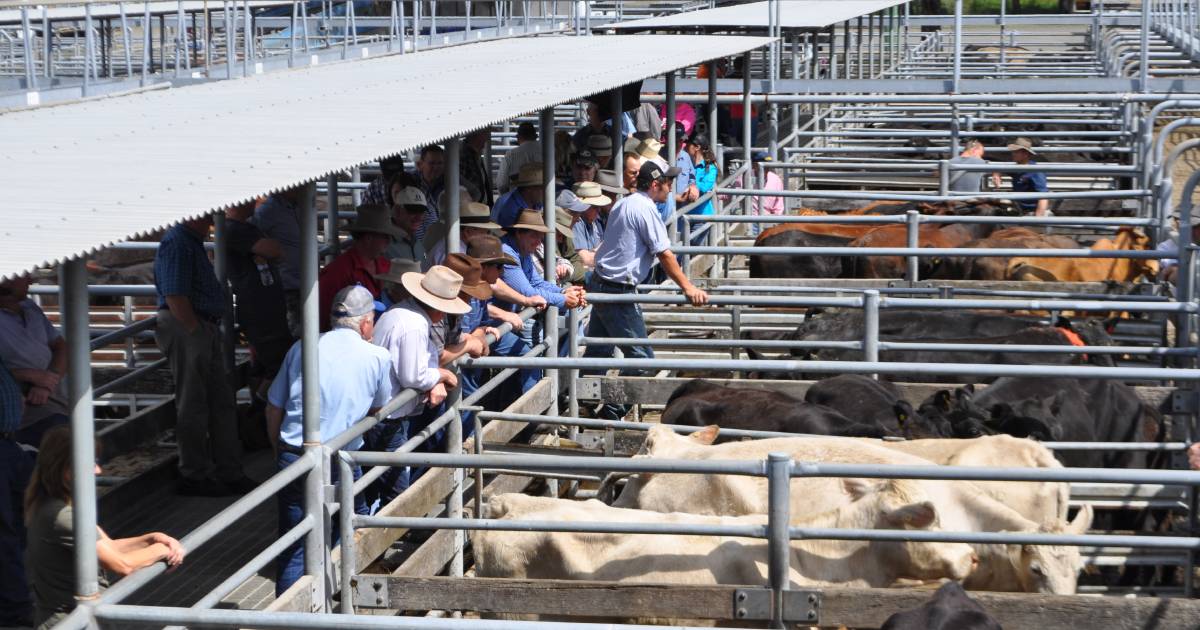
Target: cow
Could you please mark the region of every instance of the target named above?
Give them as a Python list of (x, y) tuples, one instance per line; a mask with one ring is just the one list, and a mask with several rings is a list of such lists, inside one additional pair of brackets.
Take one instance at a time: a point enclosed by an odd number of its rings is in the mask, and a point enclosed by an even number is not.
[[(664, 426), (651, 427), (640, 456), (667, 459), (731, 460), (765, 459), (768, 453), (781, 452), (798, 461), (932, 466), (930, 461), (860, 439), (828, 437), (818, 438), (779, 438), (712, 445), (720, 429), (714, 426), (686, 437), (676, 435)], [(686, 511), (699, 514), (732, 515), (761, 514), (767, 511), (767, 485), (764, 479), (740, 476), (659, 474), (632, 476), (612, 505), (666, 512)], [(979, 568), (967, 579), (969, 587), (986, 590), (1073, 594), (1082, 562), (1078, 548), (1063, 546), (1001, 545), (974, 545), (980, 560)], [(940, 526), (947, 531), (1002, 531), (1083, 534), (1093, 520), (1091, 507), (1082, 508), (1073, 521), (1034, 522), (986, 493), (982, 487), (969, 482), (922, 480), (918, 482), (939, 507)], [(835, 479), (806, 476), (791, 480), (792, 516), (824, 512), (849, 500)], [(614, 487), (616, 475), (609, 475), (603, 486)]]
[(970, 598), (959, 583), (950, 581), (944, 584), (935, 592), (932, 598), (920, 607), (895, 613), (888, 618), (881, 627), (881, 630), (1002, 630), (1001, 625), (984, 610), (982, 606)]
[(1001, 434), (1044, 441), (1061, 439), (1061, 430), (1049, 418), (1063, 403), (1065, 396), (1060, 394), (1049, 400), (1040, 399), (1016, 405), (998, 404), (987, 410), (979, 408), (972, 399), (975, 390), (973, 385), (969, 384), (952, 391), (948, 389), (939, 390), (918, 406), (918, 414), (925, 423), (940, 432), (940, 437), (969, 439), (987, 435)]
[[(1117, 282), (1133, 282), (1139, 279), (1157, 277), (1159, 262), (1149, 259), (1100, 258), (1052, 258), (1029, 256), (1006, 257), (947, 257), (933, 274), (933, 279), (998, 280), (1032, 281)], [(1008, 228), (994, 232), (989, 236), (965, 243), (964, 248), (1044, 249), (1082, 249), (1078, 242), (1063, 236), (1041, 234), (1025, 228)], [(1148, 249), (1150, 241), (1146, 234), (1125, 226), (1111, 239), (1099, 239), (1090, 248), (1099, 251)]]
[(701, 427), (719, 422), (724, 428), (803, 434), (870, 437), (899, 435), (896, 415), (879, 423), (853, 419), (823, 405), (809, 403), (780, 392), (722, 386), (702, 379), (694, 379), (678, 387), (669, 398), (660, 420), (663, 424)]
[[(897, 427), (900, 434), (909, 439), (939, 437), (944, 435), (932, 426), (906, 401), (902, 399), (896, 386), (889, 382), (860, 375), (847, 374), (823, 379), (811, 385), (805, 393), (805, 402), (832, 408), (847, 417), (861, 422), (884, 427)], [(707, 424), (723, 424), (718, 420)]]
[[(478, 577), (690, 584), (766, 584), (769, 546), (763, 539), (673, 534), (619, 534), (482, 530), (472, 536)], [(790, 541), (789, 578), (792, 588), (832, 585), (884, 588), (903, 580), (965, 579), (978, 562), (970, 545), (902, 542), (801, 539)], [(809, 528), (937, 530), (940, 509), (918, 484), (907, 480), (844, 479), (838, 483), (849, 500), (822, 514), (808, 513), (792, 520), (793, 525)], [(719, 516), (615, 508), (596, 500), (580, 501), (505, 493), (489, 499), (488, 518), (515, 521), (530, 521), (759, 526), (766, 524), (765, 515)]]

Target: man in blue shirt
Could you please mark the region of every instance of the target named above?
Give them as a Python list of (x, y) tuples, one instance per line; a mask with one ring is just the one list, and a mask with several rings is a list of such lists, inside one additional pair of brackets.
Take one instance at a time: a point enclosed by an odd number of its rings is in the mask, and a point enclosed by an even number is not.
[(586, 269), (591, 270), (594, 266), (594, 257), (603, 236), (603, 229), (598, 219), (602, 208), (611, 207), (612, 199), (606, 196), (598, 183), (589, 181), (576, 184), (573, 191), (563, 191), (556, 202), (571, 213), (575, 218), (572, 224), (572, 243)]
[[(321, 442), (328, 442), (383, 406), (393, 395), (390, 377), (390, 361), (387, 351), (370, 343), (374, 328), (374, 299), (368, 290), (356, 285), (341, 289), (334, 298), (331, 316), (332, 330), (321, 335), (318, 341), (318, 362)], [(296, 342), (289, 351), (281, 368), (269, 391), (269, 405), (266, 411), (268, 437), (275, 447), (278, 468), (282, 470), (303, 456), (303, 395), (301, 342)], [(297, 480), (282, 490), (278, 499), (279, 533), (281, 537), (302, 521), (306, 513), (319, 511), (319, 506), (305, 506), (303, 480)], [(303, 575), (304, 548), (302, 539), (290, 546), (277, 559), (276, 594), (281, 594)], [(364, 515), (368, 513), (364, 498), (360, 495), (355, 499), (355, 512)], [(364, 442), (359, 437), (346, 446), (346, 450), (358, 450)], [(354, 479), (361, 477), (361, 471), (355, 466)], [(338, 481), (335, 467), (334, 482)], [(332, 535), (336, 543), (337, 531)]]
[(440, 219), (440, 210), (436, 204), (445, 187), (444, 177), (445, 169), (445, 160), (444, 151), (441, 146), (434, 144), (422, 148), (415, 170), (409, 173), (410, 180), (420, 188), (427, 201), (427, 212), (416, 232), (416, 239), (424, 239), (426, 233), (430, 227)]
[(540, 211), (543, 207), (544, 197), (543, 165), (539, 162), (522, 165), (520, 169), (514, 187), (500, 197), (491, 211), (491, 220), (503, 228), (511, 227), (523, 211), (531, 209)]
[[(1012, 173), (1012, 180), (1013, 192), (1019, 193), (1036, 192), (1049, 192), (1045, 173), (1038, 171)], [(1019, 165), (1030, 165), (1038, 163), (1033, 159), (1037, 154), (1030, 138), (1020, 137), (1006, 147), (1012, 154), (1012, 160)], [(1016, 202), (1021, 209), (1026, 212), (1033, 212), (1035, 216), (1049, 216), (1049, 199), (1037, 199), (1035, 200), (1020, 200)]]
[[(595, 267), (588, 285), (589, 292), (626, 294), (636, 292), (636, 285), (645, 279), (656, 259), (667, 276), (676, 283), (694, 306), (707, 304), (708, 294), (690, 282), (671, 251), (665, 228), (658, 216), (656, 205), (671, 194), (674, 178), (679, 174), (677, 169), (664, 170), (654, 162), (646, 162), (638, 171), (636, 182), (637, 192), (619, 201), (612, 210), (603, 239), (595, 257)], [(587, 337), (647, 338), (645, 325), (639, 306), (631, 303), (609, 304), (599, 303), (594, 305), (587, 331)], [(654, 358), (651, 346), (630, 346), (622, 348), (625, 358)], [(588, 345), (585, 357), (612, 357), (612, 346)], [(606, 405), (601, 412), (602, 417), (618, 419), (626, 415), (624, 406)], [(622, 375), (640, 375), (640, 370), (622, 370)]]
[(202, 496), (244, 494), (258, 485), (244, 475), (240, 459), (242, 450), (236, 423), (236, 403), (222, 356), (219, 324), (226, 307), (225, 294), (216, 277), (203, 243), (214, 221), (210, 214), (202, 218), (187, 221), (168, 230), (156, 253), (154, 275), (159, 307), (155, 337), (158, 348), (168, 360), (175, 383), (176, 437), (179, 452), (180, 494)]

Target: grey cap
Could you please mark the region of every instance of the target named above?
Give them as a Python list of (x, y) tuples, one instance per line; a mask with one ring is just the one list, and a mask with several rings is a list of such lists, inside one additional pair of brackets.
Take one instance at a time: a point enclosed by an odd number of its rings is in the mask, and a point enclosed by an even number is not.
[(360, 285), (344, 287), (334, 297), (331, 313), (333, 317), (357, 317), (374, 311), (374, 299), (370, 291)]
[(571, 212), (578, 213), (588, 211), (591, 207), (589, 204), (585, 203), (571, 190), (564, 190), (558, 194), (556, 201), (556, 205)]

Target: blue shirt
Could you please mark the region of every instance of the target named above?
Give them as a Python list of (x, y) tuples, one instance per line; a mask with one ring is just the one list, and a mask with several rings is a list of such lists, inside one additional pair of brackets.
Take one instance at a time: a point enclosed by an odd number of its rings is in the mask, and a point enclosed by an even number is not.
[(444, 179), (439, 180), (431, 184), (426, 184), (418, 170), (414, 169), (407, 172), (409, 177), (425, 195), (427, 204), (427, 209), (421, 224), (417, 227), (415, 237), (419, 240), (423, 240), (430, 227), (440, 219), (440, 213), (437, 205), (440, 197), (445, 188)]
[(471, 298), (469, 304), (472, 310), (460, 317), (460, 330), (463, 334), (467, 334), (484, 325), (484, 321), (487, 316), (487, 306), (492, 300), (481, 300), (477, 298)]
[[(517, 220), (521, 212), (531, 207), (520, 193), (519, 189), (514, 188), (502, 195), (497, 201), (490, 214), (491, 220), (505, 228), (511, 227)], [(541, 211), (541, 206), (531, 208)]]
[[(713, 190), (716, 186), (718, 173), (716, 165), (702, 161), (695, 167), (694, 174), (694, 182), (697, 187), (698, 192), (703, 195)], [(689, 212), (689, 214), (702, 215), (709, 215), (713, 214), (712, 200), (710, 198)]]
[(154, 264), (154, 276), (159, 309), (166, 308), (166, 296), (181, 296), (189, 298), (193, 308), (198, 314), (211, 319), (220, 318), (225, 309), (224, 293), (218, 281), (201, 238), (184, 224), (179, 224), (168, 230), (157, 251)]
[[(387, 351), (362, 339), (358, 331), (342, 328), (321, 334), (318, 341), (318, 360), (321, 442), (328, 442), (367, 416), (370, 409), (383, 406), (393, 395), (390, 378), (390, 363)], [(302, 342), (297, 341), (288, 352), (281, 368), (268, 392), (270, 405), (283, 409), (284, 415), (280, 430), (280, 440), (298, 448), (303, 442)], [(363, 440), (359, 437), (346, 446), (348, 450), (361, 448)]]
[[(1012, 182), (1013, 192), (1021, 193), (1026, 192), (1049, 192), (1045, 173), (1034, 171), (1034, 172), (1012, 173)], [(1035, 210), (1039, 200), (1029, 200), (1020, 200), (1016, 202), (1023, 210)], [(1031, 165), (1036, 164), (1036, 161), (1032, 160), (1027, 164)]]
[(519, 262), (519, 266), (505, 265), (502, 270), (501, 277), (512, 289), (525, 296), (530, 297), (537, 295), (544, 297), (549, 305), (560, 307), (565, 306), (565, 297), (558, 286), (545, 280), (537, 271), (531, 255), (523, 255), (519, 253), (512, 236), (505, 236), (502, 242), (502, 251)]
[(598, 221), (589, 222), (582, 217), (572, 225), (572, 229), (573, 233), (572, 242), (576, 250), (590, 250), (595, 251), (599, 246), (603, 236), (603, 229)]
[(654, 201), (644, 192), (637, 192), (618, 201), (610, 214), (603, 238), (595, 258), (595, 272), (607, 281), (634, 286), (646, 278), (657, 256), (671, 247), (665, 226), (657, 214)]
[(689, 154), (685, 151), (680, 151), (678, 155), (676, 165), (681, 170), (680, 174), (676, 177), (674, 189), (674, 194), (679, 195), (683, 194), (695, 180), (695, 166)]

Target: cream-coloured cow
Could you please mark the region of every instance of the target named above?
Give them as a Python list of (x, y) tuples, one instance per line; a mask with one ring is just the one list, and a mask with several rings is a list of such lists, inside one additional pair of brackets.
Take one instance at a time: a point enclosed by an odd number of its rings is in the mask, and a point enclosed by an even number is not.
[[(473, 542), (478, 577), (586, 580), (651, 583), (766, 585), (769, 547), (764, 539), (681, 535), (493, 531), (475, 532)], [(790, 543), (790, 583), (796, 587), (835, 585), (883, 588), (901, 580), (963, 579), (973, 570), (976, 560), (972, 547), (962, 544), (820, 540), (795, 540)], [(838, 481), (850, 500), (829, 512), (798, 519), (793, 523), (812, 528), (931, 529), (938, 520), (938, 510), (917, 483), (905, 480), (885, 481), (850, 479)], [(494, 496), (488, 503), (489, 518), (529, 521), (765, 525), (766, 516), (711, 516), (614, 508), (596, 500), (578, 501), (512, 494)]]
[[(681, 436), (664, 427), (652, 427), (640, 456), (668, 459), (762, 460), (771, 452), (782, 452), (799, 461), (878, 464), (931, 465), (929, 460), (854, 438), (778, 438), (711, 445), (719, 430), (714, 426), (688, 436)], [(614, 506), (669, 512), (684, 511), (700, 514), (731, 515), (764, 514), (768, 505), (766, 479), (734, 476), (665, 474), (632, 476)], [(1073, 594), (1082, 562), (1077, 547), (1030, 545), (974, 545), (981, 565), (966, 581), (967, 587), (986, 590)], [(950, 531), (995, 532), (1086, 533), (1092, 518), (1091, 508), (1084, 508), (1072, 522), (1036, 523), (992, 497), (972, 482), (923, 480), (917, 482), (938, 508), (939, 529)], [(838, 479), (815, 477), (794, 478), (791, 487), (792, 519), (830, 510), (851, 500)]]

